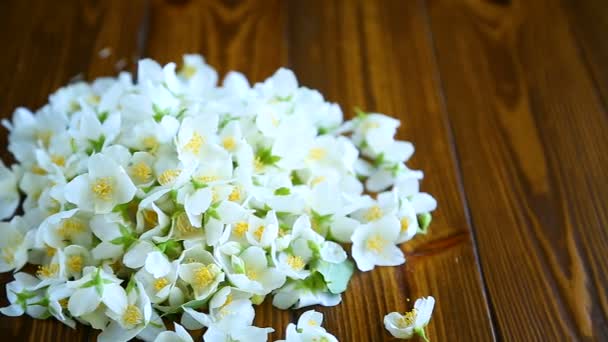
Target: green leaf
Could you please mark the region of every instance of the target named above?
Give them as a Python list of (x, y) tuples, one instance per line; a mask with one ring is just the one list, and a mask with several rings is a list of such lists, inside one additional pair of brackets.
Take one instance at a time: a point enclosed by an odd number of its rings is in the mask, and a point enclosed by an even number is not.
[(368, 113), (365, 112), (358, 107), (354, 107), (354, 111), (356, 115), (357, 119), (363, 120), (364, 119), (368, 116)]
[(264, 295), (260, 295), (254, 294), (251, 298), (252, 304), (256, 305), (260, 305), (264, 300), (266, 296)]
[(374, 159), (373, 164), (376, 168), (377, 167), (381, 166), (384, 162), (384, 157), (385, 159), (384, 153), (381, 153)]
[(100, 297), (101, 296), (103, 295), (103, 288), (104, 280), (101, 276), (101, 269), (97, 268), (96, 272), (92, 279), (83, 285), (82, 288), (86, 288), (90, 287), (95, 286), (96, 289)]
[(418, 233), (423, 234), (427, 234), (428, 230), (428, 228), (432, 220), (432, 216), (431, 214), (427, 212), (428, 213), (422, 213), (417, 215), (417, 218), (419, 226)]
[(153, 103), (152, 105), (153, 111), (154, 112), (153, 117), (156, 122), (160, 122), (161, 121), (163, 116), (167, 115), (169, 113), (169, 109), (168, 108), (164, 109), (161, 108), (157, 105)]
[(180, 111), (176, 114), (176, 118), (178, 119), (182, 119), (181, 118), (187, 110), (187, 108), (183, 107), (185, 108), (180, 109)]
[(182, 305), (182, 307), (186, 307), (194, 309), (198, 309), (201, 308), (205, 306), (209, 300), (209, 298), (205, 299), (197, 300), (192, 300)]
[(229, 114), (226, 114), (225, 116), (221, 118), (219, 125), (219, 128), (220, 130), (224, 128), (229, 122), (234, 121), (239, 119), (238, 117), (234, 117)]
[(109, 112), (107, 111), (103, 111), (105, 112), (100, 113), (98, 117), (99, 121), (102, 123), (106, 122), (105, 121), (108, 117), (109, 116)]
[(318, 264), (317, 270), (323, 277), (330, 292), (334, 294), (338, 294), (344, 292), (346, 289), (354, 271), (354, 265), (350, 260), (346, 260), (339, 264), (335, 264), (324, 261), (320, 261)]
[(260, 148), (257, 152), (257, 157), (262, 164), (267, 165), (272, 165), (279, 161), (281, 158), (277, 156), (272, 155), (272, 153), (271, 148)]
[(69, 144), (70, 142), (70, 146), (72, 153), (74, 153), (78, 152), (78, 147), (76, 143), (75, 139), (71, 138)]
[(105, 136), (103, 135), (102, 134), (98, 140), (95, 140), (89, 139), (89, 142), (91, 146), (89, 149), (87, 149), (88, 154), (92, 154), (93, 152), (97, 152), (97, 153), (101, 152), (102, 149), (105, 141)]
[(274, 195), (279, 196), (285, 196), (290, 194), (291, 193), (289, 188), (285, 187), (280, 187), (274, 191)]
[(134, 276), (132, 275), (130, 278), (126, 288), (126, 293), (128, 294), (133, 290), (136, 288), (136, 284)]
[(295, 186), (304, 184), (304, 183), (299, 176), (297, 172), (298, 171), (294, 171), (296, 170), (292, 171), (290, 176), (292, 184)]
[(231, 265), (235, 273), (245, 273), (245, 266), (244, 261), (240, 258), (234, 255), (232, 255), (231, 260)]
[(292, 95), (284, 96), (280, 96), (276, 95), (272, 100), (272, 101), (279, 102), (287, 102), (291, 100), (292, 99)]
[(320, 249), (318, 245), (314, 242), (311, 240), (307, 240), (307, 244), (308, 248), (312, 251), (314, 259), (315, 258), (319, 258), (320, 256)]
[(301, 281), (297, 283), (297, 288), (303, 288), (308, 289), (314, 292), (321, 291), (323, 292), (327, 290), (326, 283), (322, 275), (318, 272), (313, 272), (310, 276)]
[(205, 182), (198, 181), (193, 179), (192, 182), (193, 185), (196, 190), (208, 187), (208, 184)]
[(175, 240), (169, 240), (167, 241), (156, 245), (159, 249), (171, 259), (178, 259), (183, 249), (180, 242)]

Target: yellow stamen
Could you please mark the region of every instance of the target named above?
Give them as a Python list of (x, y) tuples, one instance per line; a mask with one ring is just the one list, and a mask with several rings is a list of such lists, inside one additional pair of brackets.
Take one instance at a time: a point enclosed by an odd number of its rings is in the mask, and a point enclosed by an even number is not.
[(410, 224), (410, 221), (408, 217), (403, 217), (400, 221), (401, 232), (403, 233), (407, 231)]
[(248, 270), (246, 271), (246, 275), (250, 280), (254, 280), (254, 281), (258, 279), (258, 273), (254, 270)]
[(379, 128), (380, 126), (380, 124), (376, 122), (370, 121), (366, 121), (362, 126), (362, 131), (365, 133), (372, 129)]
[(36, 132), (35, 137), (37, 140), (42, 142), (43, 146), (48, 147), (50, 143), (50, 141), (53, 135), (52, 131), (45, 131), (44, 130)]
[(232, 190), (228, 197), (229, 200), (234, 202), (242, 200), (241, 199), (241, 191), (240, 187), (236, 186), (232, 189)]
[(122, 317), (123, 320), (126, 324), (131, 325), (136, 325), (142, 322), (142, 314), (138, 307), (132, 304), (131, 304), (129, 305), (128, 305)]
[(80, 104), (77, 101), (73, 100), (72, 100), (69, 105), (69, 108), (70, 112), (74, 112), (80, 110), (81, 108)]
[(191, 223), (186, 213), (182, 211), (177, 217), (175, 223), (175, 228), (181, 233), (189, 233), (193, 232), (197, 230)]
[(46, 175), (47, 173), (48, 172), (39, 166), (38, 165), (34, 165), (31, 170), (32, 173), (39, 175)]
[(61, 308), (66, 309), (68, 306), (69, 298), (65, 298), (58, 300), (58, 302), (61, 307)]
[(384, 214), (382, 210), (379, 206), (375, 205), (374, 205), (365, 213), (364, 218), (368, 221), (374, 221), (380, 219)]
[(228, 294), (224, 303), (222, 306), (223, 307), (225, 307), (229, 305), (233, 302), (233, 296), (232, 294)]
[(237, 222), (234, 227), (234, 234), (235, 234), (239, 237), (243, 237), (247, 231), (249, 227), (247, 222), (241, 221), (242, 222)]
[(169, 283), (169, 282), (166, 278), (162, 277), (163, 278), (156, 279), (153, 284), (154, 288), (157, 292), (161, 290), (166, 287)]
[(316, 326), (317, 324), (317, 322), (311, 319), (310, 321), (309, 319), (308, 323), (307, 321), (308, 325), (312, 326)]
[(82, 270), (83, 264), (83, 260), (81, 256), (79, 255), (73, 255), (68, 258), (67, 262), (67, 266), (70, 271), (75, 272), (79, 272)]
[(63, 220), (61, 226), (57, 229), (57, 233), (65, 239), (69, 239), (78, 233), (83, 232), (85, 228), (84, 224), (80, 221), (74, 218), (68, 218)]
[(279, 121), (274, 114), (269, 114), (271, 122), (274, 127), (278, 127), (279, 125)]
[(100, 100), (100, 97), (98, 95), (92, 94), (87, 99), (87, 101), (91, 104), (95, 104), (93, 105), (99, 104)]
[(265, 165), (264, 164), (261, 160), (259, 156), (256, 156), (253, 162), (253, 164), (255, 172), (261, 172), (265, 169)]
[(184, 65), (179, 72), (179, 74), (183, 76), (185, 79), (189, 79), (196, 74), (197, 70), (197, 68), (191, 65)]
[(112, 198), (113, 188), (112, 184), (114, 180), (110, 177), (101, 177), (97, 178), (91, 187), (91, 190), (98, 199), (105, 200), (109, 200)]
[(368, 239), (366, 243), (366, 245), (367, 249), (373, 251), (377, 253), (380, 253), (383, 249), (386, 244), (386, 242), (382, 237), (378, 235), (374, 235), (374, 236)]
[(47, 256), (52, 257), (55, 255), (57, 250), (54, 248), (48, 245), (45, 245), (45, 251)]
[(58, 166), (63, 167), (65, 166), (65, 157), (60, 155), (51, 155), (50, 158), (52, 162), (53, 163)]
[(265, 230), (265, 227), (262, 225), (260, 225), (253, 233), (255, 237), (258, 241), (261, 241), (263, 234)]
[(207, 286), (213, 282), (218, 272), (216, 269), (215, 265), (211, 264), (212, 265), (202, 266), (195, 271), (193, 277), (193, 285), (197, 287), (202, 288)]
[(293, 269), (297, 271), (302, 270), (305, 266), (305, 262), (302, 257), (290, 255), (287, 259), (287, 264)]
[(159, 145), (159, 143), (157, 139), (153, 136), (148, 136), (144, 138), (143, 138), (142, 142), (145, 149), (151, 150), (153, 151), (157, 149)]
[(327, 152), (325, 149), (318, 147), (316, 148), (312, 148), (309, 152), (309, 156), (308, 154), (309, 159), (313, 160), (317, 160), (317, 161), (322, 159), (326, 156)]
[(405, 315), (398, 319), (396, 323), (399, 328), (402, 329), (409, 327), (414, 325), (416, 319), (417, 313), (417, 309), (413, 309), (409, 312), (405, 313)]
[(15, 248), (13, 247), (6, 247), (2, 249), (2, 257), (5, 262), (6, 263), (10, 265), (11, 264), (15, 261)]
[(59, 270), (59, 265), (55, 263), (47, 265), (41, 265), (38, 267), (37, 274), (39, 277), (43, 277), (48, 278), (53, 277)]
[(199, 153), (202, 146), (205, 142), (205, 139), (201, 135), (196, 132), (195, 131), (192, 135), (192, 136), (188, 142), (184, 145), (184, 150), (188, 151), (194, 154), (198, 154)]
[(219, 178), (217, 176), (211, 175), (208, 175), (204, 176), (199, 176), (195, 177), (195, 180), (202, 183), (207, 183), (217, 181)]
[(220, 199), (220, 195), (216, 189), (217, 188), (213, 188), (212, 191), (212, 203), (215, 203), (219, 201)]
[(175, 181), (176, 178), (180, 175), (181, 171), (182, 170), (176, 169), (167, 169), (158, 176), (158, 182), (162, 185), (164, 186), (169, 184)]
[(320, 176), (313, 178), (311, 181), (311, 186), (313, 187), (326, 180), (326, 177), (322, 176)]
[(228, 137), (224, 137), (222, 141), (222, 146), (227, 150), (231, 151), (235, 148), (236, 144), (236, 142), (235, 138), (231, 136), (226, 136)]
[(150, 229), (158, 225), (158, 215), (155, 210), (145, 209), (142, 212), (142, 214), (144, 222), (144, 229)]
[(140, 162), (130, 167), (130, 172), (133, 178), (134, 178), (141, 183), (149, 182), (152, 176), (152, 169), (147, 164), (143, 162)]

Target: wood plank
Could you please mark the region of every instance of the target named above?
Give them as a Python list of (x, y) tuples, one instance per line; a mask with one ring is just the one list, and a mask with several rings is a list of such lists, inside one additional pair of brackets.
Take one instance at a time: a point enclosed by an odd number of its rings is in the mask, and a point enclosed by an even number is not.
[[(102, 2), (92, 1), (62, 1), (60, 5), (52, 1), (39, 0), (35, 1), (0, 1), (0, 40), (3, 44), (3, 52), (0, 56), (0, 65), (5, 71), (0, 74), (0, 117), (9, 119), (17, 106), (24, 106), (35, 110), (46, 102), (49, 94), (79, 74), (88, 80), (101, 75), (116, 75), (115, 64), (122, 58), (129, 62), (136, 54), (136, 39), (140, 15), (144, 4), (144, 0), (130, 1), (115, 0)], [(35, 320), (28, 317), (13, 318), (0, 316), (0, 330), (6, 340), (33, 341), (86, 340), (90, 330), (81, 325), (75, 331), (54, 320)], [(0, 278), (1, 296), (0, 306), (7, 306), (4, 285), (13, 278), (11, 274), (2, 274)], [(112, 54), (104, 60), (98, 56), (99, 51), (105, 47), (112, 48)], [(0, 146), (6, 146), (7, 140), (6, 130), (2, 129), (0, 135)], [(4, 161), (13, 161), (3, 147), (0, 153)]]
[(608, 44), (605, 43), (605, 33), (608, 32), (608, 2), (601, 0), (562, 0), (571, 23), (571, 27), (575, 33), (584, 59), (591, 70), (596, 84), (600, 92), (605, 108), (608, 103), (608, 66), (605, 62), (608, 58)]
[[(231, 1), (171, 1), (153, 0), (150, 13), (149, 35), (146, 44), (145, 55), (164, 63), (172, 61), (180, 63), (182, 55), (186, 53), (198, 53), (203, 55), (208, 63), (217, 70), (221, 79), (229, 70), (237, 70), (244, 73), (252, 83), (260, 81), (273, 74), (275, 70), (286, 63), (286, 45), (284, 41), (284, 6), (280, 0), (235, 2)], [(254, 324), (261, 327), (273, 327), (275, 331), (268, 340), (283, 338), (285, 329), (288, 323), (294, 320), (293, 312), (274, 309), (270, 300), (266, 300), (260, 307), (256, 307), (256, 316)], [(200, 336), (201, 330), (194, 334)]]
[(432, 341), (493, 341), (492, 326), (475, 255), (475, 249), (466, 215), (450, 136), (439, 87), (423, 1), (391, 1), (375, 2), (362, 0), (358, 1), (291, 1), (289, 7), (289, 62), (304, 85), (319, 89), (329, 99), (342, 105), (343, 111), (350, 117), (354, 106), (390, 114), (402, 120), (399, 137), (413, 142), (418, 150), (409, 166), (426, 170), (427, 177), (422, 184), (422, 189), (436, 195), (440, 207), (435, 213), (430, 234), (403, 246), (409, 260), (404, 266), (377, 268), (371, 272), (355, 275), (341, 305), (320, 310), (326, 313), (326, 328), (343, 341), (372, 341), (391, 340), (382, 323), (383, 316), (390, 311), (403, 311), (410, 308), (414, 299), (420, 296), (432, 295), (437, 298), (437, 307), (427, 333)]
[(522, 0), (486, 2), (469, 1), (429, 0), (431, 23), (447, 105), (461, 162), (465, 188), (477, 237), (479, 253), (491, 303), (497, 320), (499, 337), (505, 340), (608, 340), (608, 265), (605, 261), (608, 247), (607, 182), (605, 172), (608, 168), (608, 119), (576, 45), (572, 29), (559, 2), (546, 0), (532, 1)]

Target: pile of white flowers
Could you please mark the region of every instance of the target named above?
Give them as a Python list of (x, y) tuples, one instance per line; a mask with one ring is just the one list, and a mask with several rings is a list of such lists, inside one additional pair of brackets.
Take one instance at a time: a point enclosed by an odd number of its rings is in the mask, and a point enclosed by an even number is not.
[[(25, 314), (42, 319), (52, 317), (74, 328), (76, 321), (102, 330), (99, 341), (125, 341), (135, 337), (145, 340), (190, 340), (186, 329), (206, 329), (204, 341), (265, 341), (272, 328), (252, 327), (255, 306), (270, 295), (274, 306), (283, 309), (314, 305), (337, 306), (355, 268), (344, 248), (349, 245), (352, 257), (361, 272), (406, 262), (398, 245), (426, 231), (437, 203), (432, 196), (418, 191), (423, 172), (408, 169), (404, 164), (414, 152), (412, 143), (393, 140), (400, 121), (381, 114), (358, 112), (355, 119), (344, 122), (340, 106), (326, 102), (319, 92), (299, 86), (293, 72), (282, 68), (264, 82), (251, 86), (242, 73), (230, 72), (219, 86), (217, 73), (198, 55), (185, 55), (183, 67), (177, 72), (174, 62), (163, 67), (148, 58), (139, 62), (136, 84), (129, 73), (61, 88), (35, 114), (24, 108), (17, 108), (11, 121), (2, 121), (10, 132), (8, 148), (18, 163), (8, 168), (0, 164), (0, 219), (11, 219), (0, 223), (0, 272), (18, 271), (27, 263), (38, 265), (34, 275), (19, 271), (6, 287), (10, 306), (0, 309), (3, 314), (13, 316)], [(336, 340), (320, 326), (322, 315), (308, 311), (303, 322), (287, 327), (287, 341)], [(166, 331), (163, 319), (179, 320), (174, 332)]]

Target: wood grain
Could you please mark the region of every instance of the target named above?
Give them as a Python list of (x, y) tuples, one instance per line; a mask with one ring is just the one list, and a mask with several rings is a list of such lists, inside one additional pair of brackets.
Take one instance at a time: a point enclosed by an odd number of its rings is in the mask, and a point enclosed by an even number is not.
[[(5, 71), (0, 74), (0, 117), (9, 118), (16, 106), (24, 106), (34, 110), (46, 102), (49, 94), (75, 77), (91, 80), (95, 77), (116, 74), (115, 63), (124, 58), (128, 67), (133, 59), (137, 59), (136, 38), (144, 1), (63, 1), (59, 4), (53, 1), (38, 0), (34, 1), (0, 1), (0, 40), (3, 44), (3, 52), (0, 56), (0, 64)], [(0, 329), (5, 339), (17, 341), (53, 341), (86, 340), (90, 329), (80, 324), (75, 331), (54, 320), (35, 320), (28, 317), (13, 318), (2, 316), (0, 320)], [(2, 293), (0, 305), (7, 305), (4, 284), (13, 279), (11, 274), (1, 274), (0, 279)], [(111, 46), (112, 54), (104, 60), (98, 56), (99, 50)], [(5, 161), (13, 161), (4, 146), (0, 152)], [(6, 131), (2, 129), (0, 144), (6, 146)]]
[[(201, 53), (222, 77), (229, 70), (241, 70), (253, 83), (269, 76), (281, 65), (293, 68), (303, 85), (319, 89), (328, 99), (339, 103), (348, 117), (354, 106), (390, 114), (402, 120), (399, 137), (413, 142), (418, 150), (408, 166), (427, 171), (422, 189), (435, 195), (440, 203), (429, 234), (403, 246), (408, 262), (402, 267), (387, 267), (356, 274), (341, 306), (319, 309), (325, 313), (325, 327), (342, 341), (392, 341), (381, 320), (388, 311), (405, 311), (418, 296), (434, 295), (438, 303), (427, 335), (434, 341), (515, 341), (608, 340), (608, 202), (608, 118), (606, 106), (608, 102), (608, 48), (603, 39), (608, 25), (608, 7), (602, 0), (359, 0), (307, 1), (103, 0), (8, 0), (0, 2), (0, 40), (4, 48), (0, 58), (0, 117), (10, 117), (14, 108), (21, 105), (34, 109), (45, 103), (49, 94), (76, 76), (87, 80), (117, 73), (119, 69), (134, 71), (137, 58), (147, 56), (163, 62), (179, 62), (184, 53)], [(0, 317), (0, 329), (8, 341), (94, 341), (96, 334), (82, 325), (74, 331), (55, 321)], [(257, 308), (256, 325), (275, 328), (270, 340), (283, 338), (285, 326), (303, 312), (280, 311), (267, 302)], [(13, 277), (4, 273), (0, 278), (1, 287)], [(12, 160), (4, 147), (0, 155), (6, 161)], [(0, 145), (6, 146), (6, 133), (1, 132)], [(102, 59), (98, 53), (107, 48), (110, 55)], [(0, 305), (6, 305), (6, 296), (1, 296)]]
[(600, 0), (563, 0), (565, 11), (570, 20), (570, 26), (576, 35), (576, 39), (581, 51), (582, 58), (590, 69), (598, 90), (601, 95), (605, 107), (608, 102), (608, 66), (606, 62), (608, 59), (608, 44), (606, 44), (605, 33), (608, 32), (608, 2)]
[[(471, 231), (467, 221), (455, 160), (439, 88), (423, 1), (387, 1), (377, 2), (363, 1), (291, 1), (289, 8), (289, 62), (304, 85), (319, 89), (328, 99), (340, 103), (346, 115), (351, 117), (354, 106), (393, 115), (402, 121), (399, 137), (413, 142), (417, 150), (410, 167), (424, 169), (429, 176), (422, 182), (422, 189), (436, 196), (441, 206), (434, 216), (430, 234), (403, 245), (409, 261), (402, 267), (379, 267), (368, 273), (356, 273), (342, 305), (321, 310), (327, 314), (326, 327), (342, 341), (378, 341), (391, 339), (382, 324), (382, 317), (389, 312), (409, 309), (413, 303), (406, 300), (433, 294), (437, 300), (437, 307), (428, 333), (432, 341), (489, 341), (493, 339), (492, 328), (480, 275), (477, 265)], [(472, 317), (468, 321), (461, 317)]]
[(608, 142), (608, 118), (576, 45), (575, 38), (560, 3), (555, 1), (497, 1), (493, 2), (429, 0), (432, 28), (448, 110), (463, 171), (465, 188), (476, 232), (481, 262), (497, 324), (498, 337), (507, 340), (608, 340), (607, 270), (606, 255), (608, 240), (606, 208), (608, 156), (605, 149)]

